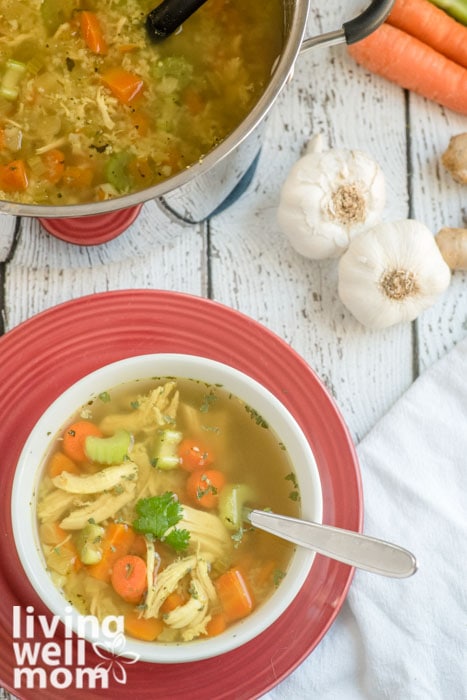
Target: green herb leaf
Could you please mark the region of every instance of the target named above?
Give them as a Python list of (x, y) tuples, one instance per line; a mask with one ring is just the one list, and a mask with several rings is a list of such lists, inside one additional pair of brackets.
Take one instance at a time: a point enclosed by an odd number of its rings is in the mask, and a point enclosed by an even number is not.
[[(173, 527), (183, 518), (183, 509), (173, 492), (167, 492), (162, 495), (141, 499), (136, 504), (136, 511), (139, 517), (133, 522), (134, 529), (140, 533), (149, 534), (158, 539), (166, 542), (177, 551), (185, 550), (188, 545), (190, 534), (187, 530), (181, 530)], [(175, 528), (166, 534), (170, 528)]]

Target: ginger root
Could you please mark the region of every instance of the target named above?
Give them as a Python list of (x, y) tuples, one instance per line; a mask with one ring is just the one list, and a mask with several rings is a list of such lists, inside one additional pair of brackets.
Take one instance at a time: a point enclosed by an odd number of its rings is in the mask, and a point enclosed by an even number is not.
[(447, 227), (440, 230), (435, 237), (435, 240), (446, 263), (447, 263), (451, 270), (467, 270), (467, 228), (449, 228)]
[(443, 154), (441, 158), (442, 163), (444, 166), (450, 173), (454, 180), (462, 184), (467, 184), (467, 132), (451, 137), (447, 150)]

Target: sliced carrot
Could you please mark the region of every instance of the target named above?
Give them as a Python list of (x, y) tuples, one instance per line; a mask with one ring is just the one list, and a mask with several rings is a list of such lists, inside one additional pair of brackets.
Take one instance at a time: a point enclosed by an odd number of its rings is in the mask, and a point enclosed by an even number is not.
[(442, 10), (435, 6), (428, 0), (396, 0), (392, 10), (387, 19), (389, 24), (417, 38), (437, 51), (467, 69), (467, 27), (459, 23)]
[(166, 614), (172, 611), (185, 603), (185, 600), (181, 594), (176, 591), (174, 591), (167, 597), (161, 606), (160, 610), (162, 614)]
[(65, 165), (65, 157), (62, 151), (58, 149), (52, 149), (42, 155), (42, 160), (46, 168), (45, 176), (50, 183), (56, 184), (60, 181), (64, 173)]
[(80, 14), (80, 24), (82, 36), (88, 47), (93, 53), (103, 55), (107, 54), (108, 48), (107, 44), (98, 16), (93, 11), (82, 11)]
[(144, 82), (142, 78), (135, 74), (118, 67), (107, 70), (102, 76), (102, 81), (110, 90), (119, 101), (124, 104), (130, 104), (142, 90), (144, 86)]
[(212, 616), (211, 620), (207, 623), (206, 628), (206, 635), (210, 637), (216, 636), (220, 634), (225, 630), (227, 626), (227, 622), (224, 613), (219, 613)]
[(253, 594), (248, 584), (246, 579), (239, 568), (235, 567), (230, 569), (219, 577), (215, 582), (216, 589), (227, 621), (231, 622), (242, 618), (250, 614), (254, 607), (255, 603)]
[(4, 165), (0, 165), (0, 190), (7, 192), (14, 192), (27, 190), (28, 184), (28, 178), (25, 164), (23, 160), (16, 160)]
[(90, 575), (95, 578), (106, 582), (110, 582), (113, 567), (116, 561), (127, 554), (130, 550), (135, 537), (135, 532), (131, 527), (123, 523), (111, 522), (107, 527), (102, 539), (101, 545), (102, 551), (102, 558), (98, 563), (88, 566), (87, 570)]
[(63, 174), (63, 183), (69, 186), (79, 188), (86, 188), (91, 186), (94, 176), (94, 170), (88, 166), (65, 166)]
[(438, 103), (454, 111), (467, 115), (467, 70), (436, 51), (418, 39), (385, 22), (365, 39), (348, 47), (349, 53), (356, 61), (367, 69), (403, 87)]
[(52, 478), (56, 477), (64, 471), (74, 474), (80, 474), (81, 471), (76, 463), (69, 457), (62, 452), (58, 451), (53, 454), (49, 460), (47, 470), (48, 475)]
[(213, 470), (197, 469), (191, 473), (186, 483), (187, 494), (194, 503), (208, 509), (213, 508), (217, 506), (220, 491), (225, 484), (225, 477), (223, 473), (217, 470)]
[(92, 435), (101, 437), (102, 433), (98, 427), (90, 421), (76, 421), (65, 429), (63, 436), (63, 450), (67, 456), (76, 462), (86, 461), (87, 457), (85, 451), (85, 441), (88, 436)]
[(138, 136), (144, 136), (148, 134), (150, 127), (150, 121), (148, 117), (143, 113), (139, 111), (136, 111), (131, 114), (131, 120), (133, 125), (138, 132)]
[(133, 613), (128, 613), (124, 615), (124, 625), (126, 633), (134, 638), (146, 641), (153, 641), (160, 635), (164, 628), (164, 624), (159, 618), (144, 618), (135, 612)]
[(134, 51), (138, 49), (140, 45), (136, 44), (122, 44), (117, 47), (118, 51), (121, 53), (129, 53)]
[(180, 443), (178, 452), (180, 459), (180, 466), (187, 471), (193, 471), (197, 469), (206, 467), (212, 464), (213, 460), (211, 452), (207, 450), (206, 446), (197, 440), (185, 439)]
[(121, 598), (127, 602), (136, 604), (140, 602), (143, 595), (147, 588), (147, 569), (145, 561), (140, 556), (128, 554), (115, 560), (111, 575), (111, 583), (114, 590)]

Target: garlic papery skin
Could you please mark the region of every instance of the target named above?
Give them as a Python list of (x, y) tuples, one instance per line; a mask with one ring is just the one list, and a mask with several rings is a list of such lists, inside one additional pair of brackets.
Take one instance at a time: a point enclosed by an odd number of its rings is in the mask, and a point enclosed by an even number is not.
[(439, 250), (432, 233), (425, 225), (415, 220), (408, 219), (390, 223), (380, 224), (354, 238), (348, 248), (339, 261), (338, 270), (338, 292), (341, 300), (351, 313), (364, 325), (370, 328), (380, 329), (402, 322), (412, 321), (423, 311), (433, 305), (438, 298), (449, 286), (451, 273)]
[(380, 167), (370, 156), (359, 150), (335, 149), (321, 151), (320, 141), (315, 137), (311, 142), (308, 152), (293, 165), (282, 187), (277, 215), (279, 227), (299, 254), (312, 259), (337, 258), (346, 250), (353, 237), (379, 223), (386, 200), (385, 177)]

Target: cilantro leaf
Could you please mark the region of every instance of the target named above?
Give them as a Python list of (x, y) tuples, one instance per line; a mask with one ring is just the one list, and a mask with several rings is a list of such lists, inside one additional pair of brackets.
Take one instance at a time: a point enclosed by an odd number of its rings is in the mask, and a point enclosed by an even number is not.
[[(138, 517), (133, 523), (134, 529), (140, 533), (149, 534), (162, 541), (165, 541), (177, 551), (185, 550), (188, 545), (190, 534), (188, 530), (181, 530), (174, 527), (183, 517), (183, 509), (173, 492), (167, 492), (162, 495), (141, 499), (136, 503), (136, 510)], [(174, 528), (167, 535), (166, 534), (170, 528)]]

